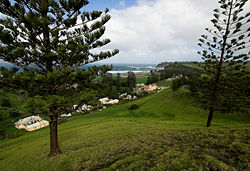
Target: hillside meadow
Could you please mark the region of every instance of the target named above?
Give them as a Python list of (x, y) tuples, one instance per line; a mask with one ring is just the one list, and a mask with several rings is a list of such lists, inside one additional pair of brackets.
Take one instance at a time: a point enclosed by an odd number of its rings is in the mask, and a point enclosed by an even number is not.
[[(49, 129), (48, 127), (32, 132), (28, 132), (14, 139), (5, 140), (0, 143), (0, 170), (231, 170), (248, 170), (250, 166), (249, 162), (250, 156), (249, 138), (250, 134), (249, 124), (250, 118), (242, 114), (226, 114), (216, 113), (211, 128), (205, 128), (206, 121), (208, 112), (194, 106), (193, 100), (185, 90), (180, 90), (175, 94), (169, 89), (160, 93), (151, 95), (125, 104), (114, 105), (105, 110), (92, 113), (87, 115), (75, 117), (62, 121), (59, 125), (59, 144), (64, 154), (53, 157), (47, 157), (49, 150)], [(136, 104), (140, 107), (135, 110), (127, 110), (132, 104)]]

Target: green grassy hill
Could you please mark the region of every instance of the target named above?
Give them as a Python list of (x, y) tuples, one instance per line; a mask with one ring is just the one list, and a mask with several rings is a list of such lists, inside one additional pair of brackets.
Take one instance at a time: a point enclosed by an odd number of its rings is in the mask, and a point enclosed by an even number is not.
[[(63, 122), (59, 126), (59, 145), (64, 153), (52, 158), (47, 157), (49, 150), (49, 131), (48, 127), (37, 131), (27, 133), (17, 138), (4, 141), (0, 143), (0, 170), (96, 170), (100, 169), (105, 170), (179, 170), (183, 169), (206, 170), (245, 170), (249, 169), (249, 158), (250, 154), (249, 141), (250, 130), (249, 129), (250, 118), (245, 116), (215, 113), (212, 128), (204, 128), (207, 117), (207, 111), (194, 107), (192, 99), (186, 92), (180, 91), (173, 96), (171, 90), (167, 90), (160, 93), (148, 96), (129, 103), (113, 106), (104, 111), (101, 111), (81, 117), (75, 117)], [(140, 107), (135, 110), (127, 110), (132, 104), (136, 104)]]

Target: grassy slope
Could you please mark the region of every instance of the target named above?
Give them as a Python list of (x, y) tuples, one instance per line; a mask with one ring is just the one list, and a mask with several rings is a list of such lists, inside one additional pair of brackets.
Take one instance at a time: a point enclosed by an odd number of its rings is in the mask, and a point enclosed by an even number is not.
[(182, 65), (189, 67), (197, 69), (201, 69), (200, 65), (199, 67), (200, 64), (189, 63), (185, 63)]
[(144, 83), (144, 85), (147, 81), (147, 78), (145, 77), (141, 78), (136, 78), (136, 84), (140, 84)]
[[(249, 118), (241, 117), (233, 115), (227, 115), (216, 113), (212, 128), (204, 128), (207, 116), (207, 112), (203, 110), (193, 107), (191, 98), (184, 94), (172, 95), (171, 91), (168, 90), (163, 92), (146, 97), (127, 104), (113, 106), (104, 111), (94, 113), (84, 117), (79, 117), (73, 118), (59, 125), (59, 143), (64, 153), (58, 157), (50, 158), (47, 157), (49, 149), (49, 131), (48, 127), (37, 131), (28, 133), (15, 139), (8, 140), (0, 144), (0, 170), (94, 170), (98, 169), (111, 170), (121, 169), (132, 170), (151, 168), (152, 170), (157, 169), (177, 170), (189, 168), (193, 168), (197, 170), (206, 170), (218, 168), (225, 170), (246, 170), (249, 166), (249, 136), (250, 132), (249, 127)], [(139, 109), (129, 112), (128, 107), (135, 103), (139, 105)]]
[(155, 84), (158, 86), (171, 86), (172, 82), (173, 81), (160, 81)]

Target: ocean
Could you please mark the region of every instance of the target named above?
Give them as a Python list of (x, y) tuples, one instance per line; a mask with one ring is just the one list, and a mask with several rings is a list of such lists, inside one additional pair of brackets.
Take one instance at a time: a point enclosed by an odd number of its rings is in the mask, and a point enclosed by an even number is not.
[[(156, 64), (104, 64), (107, 65), (112, 65), (112, 70), (110, 71), (108, 71), (108, 73), (115, 74), (119, 73), (122, 74), (126, 74), (130, 71), (135, 72), (133, 73), (150, 72), (152, 70), (159, 70), (163, 68), (160, 68), (156, 67)], [(96, 64), (90, 64), (85, 66), (84, 66), (81, 68), (87, 69), (87, 68), (92, 66)], [(97, 64), (97, 66), (104, 65), (102, 64)]]
[(119, 73), (121, 74), (125, 74), (129, 72), (130, 71), (134, 72), (135, 73), (146, 72), (150, 72), (150, 70), (158, 70), (162, 68), (157, 68), (155, 64), (112, 64), (113, 68), (109, 73), (115, 74)]
[[(135, 73), (146, 72), (150, 72), (150, 70), (160, 70), (163, 68), (158, 68), (157, 69), (156, 64), (104, 64), (107, 65), (112, 65), (112, 70), (107, 73), (115, 74), (119, 73), (122, 74), (126, 74), (130, 71), (134, 72)], [(0, 67), (2, 66), (7, 68), (9, 69), (13, 67), (13, 65), (6, 63), (0, 62)], [(97, 65), (97, 66), (104, 65), (99, 63), (97, 64), (89, 64), (85, 66), (83, 66), (80, 68), (86, 69), (92, 66)]]

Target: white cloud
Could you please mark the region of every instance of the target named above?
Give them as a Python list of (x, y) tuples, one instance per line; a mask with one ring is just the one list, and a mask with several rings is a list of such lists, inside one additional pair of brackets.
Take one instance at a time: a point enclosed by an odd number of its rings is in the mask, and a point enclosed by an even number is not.
[(213, 9), (218, 7), (217, 0), (138, 0), (137, 5), (125, 9), (117, 10), (112, 8), (111, 13), (112, 19), (108, 22), (107, 27), (106, 37), (110, 37), (111, 41), (107, 48), (110, 49), (118, 48), (120, 52), (117, 56), (110, 58), (105, 62), (124, 63), (158, 63), (163, 61), (190, 60), (200, 60), (201, 58), (196, 52), (198, 40), (201, 34), (204, 34), (204, 27), (211, 27), (210, 20), (212, 17)]

